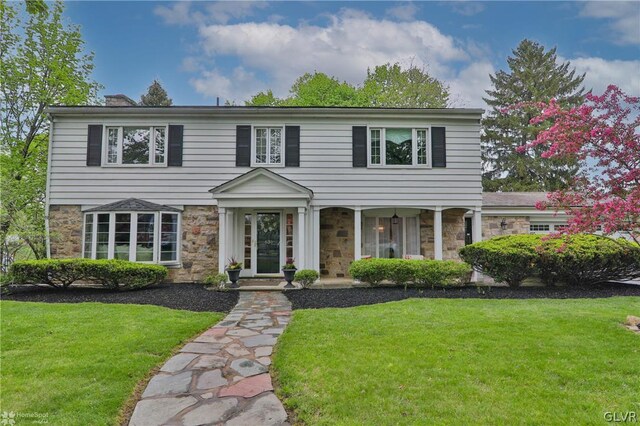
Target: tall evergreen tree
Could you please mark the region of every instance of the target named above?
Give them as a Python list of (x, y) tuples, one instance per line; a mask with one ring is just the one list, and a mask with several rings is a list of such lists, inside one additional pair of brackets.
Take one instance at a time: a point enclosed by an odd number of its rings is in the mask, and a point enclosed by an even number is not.
[(582, 103), (584, 89), (581, 85), (586, 75), (576, 75), (569, 62), (558, 64), (556, 52), (556, 48), (546, 51), (543, 45), (524, 39), (507, 59), (510, 72), (500, 71), (490, 77), (494, 89), (485, 91), (489, 97), (483, 98), (490, 108), (488, 116), (482, 120), (482, 135), (483, 187), (485, 191), (552, 191), (566, 188), (578, 171), (578, 163), (559, 160), (542, 160), (541, 155), (545, 150), (540, 147), (530, 147), (521, 153), (515, 151), (519, 147), (524, 146), (535, 140), (539, 132), (549, 127), (549, 122), (533, 125), (528, 122), (541, 113), (537, 107), (533, 106), (510, 110), (509, 106), (525, 102), (547, 102), (554, 98), (563, 106), (574, 106)]
[(146, 94), (142, 95), (139, 104), (143, 106), (172, 106), (172, 99), (168, 97), (167, 91), (163, 88), (158, 80), (154, 79), (152, 83), (149, 87)]

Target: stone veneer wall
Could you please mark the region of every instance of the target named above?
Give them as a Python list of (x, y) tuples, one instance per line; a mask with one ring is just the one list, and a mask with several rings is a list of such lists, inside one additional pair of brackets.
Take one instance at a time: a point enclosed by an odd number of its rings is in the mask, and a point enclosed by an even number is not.
[[(494, 237), (503, 235), (524, 234), (529, 234), (530, 217), (526, 216), (486, 216), (482, 215), (482, 237), (484, 241)], [(504, 218), (507, 224), (507, 229), (502, 230), (500, 224)]]
[(83, 217), (80, 206), (76, 205), (51, 205), (49, 208), (49, 224), (50, 236), (51, 258), (76, 258), (82, 256), (82, 237)]
[[(466, 210), (462, 209), (449, 209), (442, 212), (443, 246), (443, 259), (448, 260), (461, 260), (457, 251), (465, 245), (465, 228), (464, 215)], [(434, 212), (430, 210), (423, 210), (420, 215), (420, 238), (421, 254), (427, 259), (434, 259)]]
[[(217, 206), (185, 206), (182, 216), (181, 268), (169, 268), (168, 280), (175, 282), (191, 282), (203, 280), (206, 275), (217, 272), (218, 266), (218, 219)], [(56, 258), (82, 257), (82, 235), (83, 217), (80, 206), (64, 205), (51, 205), (49, 212), (49, 223), (51, 247), (51, 257)]]
[(182, 215), (182, 233), (181, 256), (182, 268), (173, 268), (169, 270), (169, 279), (174, 282), (187, 282), (202, 281), (207, 275), (218, 271), (218, 213), (217, 206), (185, 206)]
[(348, 277), (348, 269), (350, 264), (354, 259), (354, 211), (346, 208), (328, 208), (320, 210), (320, 275), (325, 278)]

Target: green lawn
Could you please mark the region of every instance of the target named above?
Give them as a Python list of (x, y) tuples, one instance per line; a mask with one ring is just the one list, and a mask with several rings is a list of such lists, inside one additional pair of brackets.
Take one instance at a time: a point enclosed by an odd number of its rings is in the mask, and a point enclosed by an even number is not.
[(154, 366), (162, 363), (178, 345), (219, 320), (223, 314), (181, 311), (153, 306), (88, 303), (76, 304), (52, 304), (3, 301), (0, 305), (1, 315), (1, 350), (0, 411), (45, 414), (49, 424), (64, 425), (115, 425), (121, 408), (130, 396), (137, 382), (144, 378)]
[(281, 395), (300, 421), (310, 425), (357, 424), (387, 425), (404, 424), (604, 424), (605, 411), (640, 411), (640, 337), (619, 325), (628, 314), (640, 315), (640, 297), (587, 300), (474, 300), (418, 299), (347, 309), (296, 310), (291, 323), (278, 344), (274, 362)]

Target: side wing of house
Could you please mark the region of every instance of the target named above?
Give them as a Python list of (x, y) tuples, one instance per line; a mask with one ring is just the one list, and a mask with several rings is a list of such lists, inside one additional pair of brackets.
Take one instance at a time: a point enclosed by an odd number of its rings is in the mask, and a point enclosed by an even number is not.
[(365, 256), (382, 257), (422, 256), (434, 258), (455, 258), (464, 240), (465, 212), (474, 211), (478, 225), (482, 200), (480, 171), (479, 110), (411, 110), (270, 108), (174, 107), (164, 108), (54, 107), (49, 110), (53, 120), (47, 198), (52, 257), (122, 258), (167, 264), (175, 281), (195, 281), (222, 268), (230, 256), (245, 262), (243, 274), (254, 276), (278, 275), (285, 258), (294, 256), (299, 267), (315, 268), (326, 277), (346, 276), (349, 262)]

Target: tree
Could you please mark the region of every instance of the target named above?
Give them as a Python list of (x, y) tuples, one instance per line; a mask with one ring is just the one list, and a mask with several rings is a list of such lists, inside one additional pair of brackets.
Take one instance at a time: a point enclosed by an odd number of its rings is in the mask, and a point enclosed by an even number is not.
[(44, 107), (55, 104), (74, 105), (95, 103), (100, 86), (90, 78), (93, 68), (93, 54), (84, 54), (79, 27), (62, 23), (64, 4), (60, 1), (46, 7), (30, 7), (26, 23), (20, 19), (13, 5), (7, 2), (0, 2), (0, 14), (3, 24), (0, 28), (0, 109), (1, 116), (0, 131), (0, 194), (2, 201), (0, 208), (0, 255), (4, 260), (8, 238), (12, 241), (17, 237), (29, 247), (37, 258), (45, 257), (44, 209), (48, 142), (48, 122)]
[(375, 67), (373, 71), (368, 69), (362, 90), (367, 106), (378, 107), (423, 108), (445, 108), (449, 102), (449, 87), (427, 73), (425, 69), (421, 69), (413, 65), (404, 70), (397, 64), (387, 64)]
[[(491, 109), (488, 115), (482, 121), (482, 135), (483, 187), (485, 191), (550, 191), (566, 188), (578, 171), (577, 163), (555, 160), (542, 161), (541, 155), (542, 151), (541, 147), (528, 145), (549, 124), (545, 122), (531, 123), (531, 119), (541, 113), (537, 106), (537, 102), (547, 102), (552, 98), (564, 106), (574, 106), (582, 102), (584, 89), (580, 87), (586, 75), (575, 75), (575, 69), (570, 69), (570, 62), (557, 64), (556, 48), (546, 51), (540, 44), (524, 39), (507, 60), (510, 72), (500, 71), (490, 77), (494, 89), (486, 91), (488, 97), (483, 99)], [(528, 106), (516, 110), (507, 108), (512, 105), (524, 103)], [(524, 146), (529, 146), (525, 151), (515, 149)]]
[(158, 80), (154, 79), (151, 85), (149, 86), (146, 94), (142, 95), (139, 104), (145, 106), (172, 106), (172, 99), (168, 97), (167, 93)]
[(583, 167), (570, 188), (553, 192), (548, 195), (549, 201), (536, 205), (540, 209), (551, 208), (569, 214), (568, 227), (561, 232), (570, 234), (582, 232), (594, 233), (599, 227), (606, 236), (623, 231), (640, 244), (640, 98), (628, 96), (614, 85), (610, 85), (601, 97), (588, 92), (585, 102), (575, 107), (564, 107), (554, 99), (548, 103), (536, 105), (543, 111), (531, 120), (533, 124), (553, 122), (549, 128), (540, 132), (535, 140), (519, 149), (523, 151), (532, 148), (543, 149), (542, 157), (547, 161), (555, 159), (580, 161)]
[(441, 108), (447, 105), (449, 95), (448, 88), (441, 82), (430, 76), (423, 70), (412, 65), (404, 71), (399, 64), (388, 64), (376, 67), (374, 71), (368, 70), (366, 79), (360, 87), (356, 86), (319, 72), (304, 74), (295, 81), (290, 90), (290, 96), (286, 98), (277, 98), (271, 90), (257, 93), (245, 104), (251, 106), (337, 106), (360, 107), (402, 107), (425, 108)]

